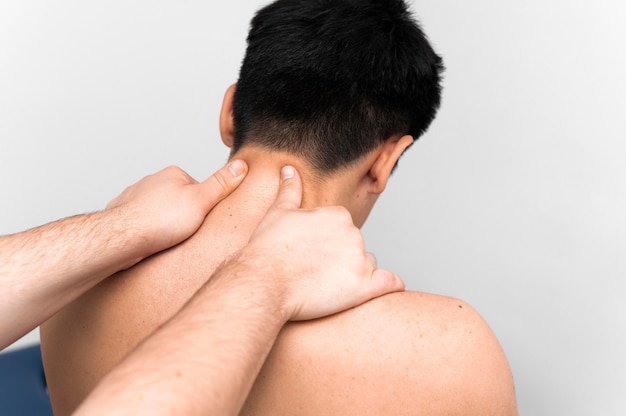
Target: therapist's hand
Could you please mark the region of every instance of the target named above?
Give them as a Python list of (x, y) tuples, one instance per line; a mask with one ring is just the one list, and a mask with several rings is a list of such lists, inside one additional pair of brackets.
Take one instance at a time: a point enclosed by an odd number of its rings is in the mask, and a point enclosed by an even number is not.
[(170, 166), (152, 175), (147, 176), (125, 190), (107, 205), (107, 210), (119, 210), (133, 222), (128, 225), (140, 230), (146, 230), (146, 256), (176, 245), (191, 236), (200, 226), (211, 209), (239, 185), (247, 173), (247, 165), (242, 160), (233, 160), (202, 182), (198, 182), (178, 167)]
[(301, 209), (302, 193), (301, 179), (297, 171), (290, 167), (285, 167), (281, 173), (281, 184), (275, 201), (238, 257), (238, 261), (258, 270), (255, 274), (272, 286), (271, 292), (281, 297), (282, 311), (286, 320), (304, 320), (318, 318), (345, 310), (387, 293), (404, 290), (404, 282), (395, 274), (386, 270), (378, 269), (374, 256), (366, 251), (361, 232), (353, 223), (350, 213), (342, 206), (323, 207), (312, 209)]

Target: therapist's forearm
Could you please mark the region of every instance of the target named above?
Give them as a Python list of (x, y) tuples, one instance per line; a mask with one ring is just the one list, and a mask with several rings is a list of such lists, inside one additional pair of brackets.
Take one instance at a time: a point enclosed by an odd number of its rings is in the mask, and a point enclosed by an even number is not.
[(74, 216), (17, 234), (0, 238), (0, 279), (3, 291), (3, 300), (0, 304), (0, 349), (6, 346), (37, 326), (67, 304), (108, 276), (124, 268), (129, 267), (145, 256), (146, 230), (138, 229), (122, 208), (97, 213)]
[(139, 346), (99, 384), (78, 410), (77, 414), (139, 414), (166, 415), (173, 414), (196, 415), (234, 415), (238, 414), (282, 325), (290, 318), (281, 297), (285, 295), (274, 286), (271, 265), (253, 264), (240, 261), (225, 266), (202, 288), (178, 314)]
[(182, 242), (196, 231), (212, 208), (239, 185), (247, 173), (247, 164), (238, 160), (233, 160), (204, 181), (198, 182), (181, 169), (171, 166), (144, 178), (127, 188), (109, 204), (105, 211), (68, 218), (21, 233), (0, 238), (0, 283), (4, 300), (0, 305), (0, 350), (40, 324), (69, 303), (105, 278), (136, 263), (146, 257)]

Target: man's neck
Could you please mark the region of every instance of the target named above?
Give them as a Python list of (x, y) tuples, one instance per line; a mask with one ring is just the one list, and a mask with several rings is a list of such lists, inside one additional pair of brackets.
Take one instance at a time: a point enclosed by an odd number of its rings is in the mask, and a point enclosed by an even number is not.
[(357, 195), (357, 185), (362, 174), (358, 165), (321, 179), (311, 167), (299, 158), (289, 154), (250, 147), (245, 147), (232, 156), (244, 160), (248, 165), (248, 174), (240, 186), (212, 210), (198, 234), (199, 240), (203, 241), (204, 251), (220, 261), (226, 259), (244, 246), (276, 197), (280, 182), (280, 171), (283, 166), (290, 165), (297, 169), (303, 181), (303, 193), (302, 208), (312, 208), (320, 206), (341, 205), (345, 207), (351, 212), (355, 225), (361, 227), (374, 202), (367, 202), (369, 197), (365, 195)]
[(257, 203), (263, 200), (268, 207), (274, 199), (280, 182), (280, 171), (283, 166), (290, 165), (297, 169), (302, 179), (303, 185), (303, 195), (302, 208), (309, 208), (332, 205), (345, 205), (346, 175), (336, 174), (323, 177), (312, 168), (310, 164), (298, 157), (288, 153), (266, 150), (258, 147), (248, 146), (238, 151), (234, 157), (244, 160), (248, 165), (249, 169), (247, 177), (233, 196), (245, 194)]

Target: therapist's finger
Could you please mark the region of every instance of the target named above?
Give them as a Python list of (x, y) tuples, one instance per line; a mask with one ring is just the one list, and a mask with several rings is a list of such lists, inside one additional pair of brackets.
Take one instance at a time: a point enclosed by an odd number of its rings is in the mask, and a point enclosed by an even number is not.
[(294, 167), (290, 166), (284, 166), (281, 171), (281, 181), (277, 196), (272, 206), (273, 208), (282, 209), (297, 209), (301, 207), (302, 197), (302, 183), (300, 175)]
[(202, 189), (203, 199), (206, 211), (208, 211), (237, 188), (241, 183), (247, 174), (248, 170), (248, 166), (244, 161), (236, 159), (231, 161), (200, 184), (199, 185)]

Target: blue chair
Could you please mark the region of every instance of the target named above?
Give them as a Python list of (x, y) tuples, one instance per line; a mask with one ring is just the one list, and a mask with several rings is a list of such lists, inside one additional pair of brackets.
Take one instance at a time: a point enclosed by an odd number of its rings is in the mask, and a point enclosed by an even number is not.
[(0, 354), (0, 416), (52, 416), (51, 404), (47, 392), (40, 348), (39, 344)]

